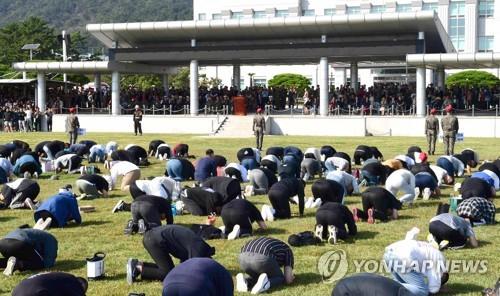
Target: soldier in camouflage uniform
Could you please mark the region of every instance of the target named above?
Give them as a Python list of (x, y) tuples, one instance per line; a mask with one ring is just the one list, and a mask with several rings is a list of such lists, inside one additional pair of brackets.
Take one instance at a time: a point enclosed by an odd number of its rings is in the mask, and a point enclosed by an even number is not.
[(434, 108), (433, 107), (430, 111), (430, 115), (427, 116), (425, 122), (425, 131), (427, 139), (428, 147), (428, 154), (430, 155), (434, 155), (435, 151), (435, 145), (438, 133), (439, 133), (439, 121), (435, 115), (438, 111)]
[(449, 104), (445, 109), (447, 115), (442, 118), (441, 125), (443, 132), (443, 140), (445, 147), (445, 155), (454, 155), (454, 146), (456, 138), (456, 135), (459, 129), (459, 125), (458, 120), (456, 116), (452, 114), (453, 112), (453, 107)]
[(257, 109), (257, 113), (255, 116), (253, 120), (253, 131), (256, 137), (256, 148), (260, 150), (262, 150), (263, 138), (265, 130), (265, 119), (263, 115), (262, 114), (262, 110), (263, 109), (259, 108)]

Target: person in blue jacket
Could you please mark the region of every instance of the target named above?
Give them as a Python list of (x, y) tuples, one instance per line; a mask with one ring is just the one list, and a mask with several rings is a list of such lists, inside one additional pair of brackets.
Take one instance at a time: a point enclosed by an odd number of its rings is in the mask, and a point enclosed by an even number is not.
[(212, 259), (208, 258), (192, 258), (180, 264), (170, 271), (163, 281), (163, 289), (162, 296), (168, 296), (180, 295), (187, 296), (232, 296), (234, 293), (234, 285), (230, 274), (226, 268)]
[(201, 182), (202, 182), (211, 177), (217, 176), (217, 166), (214, 157), (214, 152), (212, 149), (208, 149), (207, 151), (206, 149), (206, 157), (201, 158), (196, 164), (195, 168), (195, 172), (194, 176), (196, 181)]
[(65, 188), (60, 189), (59, 193), (42, 202), (39, 208), (34, 213), (34, 218), (36, 222), (35, 228), (41, 229), (43, 230), (49, 227), (63, 227), (70, 221), (74, 220), (77, 224), (81, 224), (82, 220), (80, 214), (78, 204), (74, 194), (71, 191), (71, 185), (66, 185)]
[(12, 275), (15, 270), (23, 271), (28, 270), (38, 270), (53, 267), (56, 260), (58, 248), (58, 243), (56, 237), (45, 231), (36, 229), (25, 228), (21, 229), (17, 229), (7, 234), (4, 238), (0, 240), (0, 252), (4, 258), (0, 258), (0, 268), (4, 268), (4, 274), (8, 276)]
[(20, 177), (29, 174), (29, 176), (24, 176), (27, 177), (34, 176), (36, 177), (42, 173), (42, 170), (40, 164), (32, 155), (26, 154), (17, 159), (13, 169), (13, 173), (17, 176)]

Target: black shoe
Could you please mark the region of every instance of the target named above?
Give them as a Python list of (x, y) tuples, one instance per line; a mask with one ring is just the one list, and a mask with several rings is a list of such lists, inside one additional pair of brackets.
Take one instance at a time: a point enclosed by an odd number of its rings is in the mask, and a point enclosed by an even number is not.
[(139, 219), (137, 227), (138, 227), (137, 233), (142, 235), (146, 232), (147, 228), (144, 220), (143, 219)]
[(138, 227), (137, 223), (134, 223), (133, 220), (129, 220), (124, 230), (124, 234), (127, 235), (131, 235), (135, 232), (138, 232)]

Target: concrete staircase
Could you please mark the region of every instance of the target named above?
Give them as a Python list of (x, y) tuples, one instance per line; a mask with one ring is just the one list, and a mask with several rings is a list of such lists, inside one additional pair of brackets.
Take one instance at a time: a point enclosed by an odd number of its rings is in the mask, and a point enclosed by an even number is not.
[(252, 128), (253, 122), (253, 116), (227, 116), (227, 118), (220, 128), (216, 132), (213, 136), (219, 137), (236, 138), (249, 137), (253, 136)]

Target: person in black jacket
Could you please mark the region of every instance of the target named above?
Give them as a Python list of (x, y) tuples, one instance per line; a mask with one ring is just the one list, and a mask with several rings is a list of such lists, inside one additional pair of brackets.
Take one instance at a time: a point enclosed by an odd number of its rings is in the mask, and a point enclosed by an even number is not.
[(413, 296), (414, 294), (409, 291), (400, 283), (392, 279), (377, 274), (363, 273), (355, 274), (342, 279), (337, 283), (332, 292), (331, 296), (349, 296), (353, 295), (360, 296), (387, 295), (400, 296)]
[(129, 259), (126, 266), (127, 272), (127, 281), (130, 285), (140, 276), (142, 280), (151, 280), (162, 281), (169, 272), (175, 267), (171, 257), (172, 256), (179, 259), (181, 263), (191, 258), (211, 258), (215, 253), (215, 249), (207, 244), (202, 238), (189, 229), (178, 225), (163, 225), (165, 226), (156, 227), (145, 232), (143, 239), (143, 244), (145, 248), (151, 256), (155, 263), (142, 262), (133, 258)]
[(353, 212), (354, 220), (357, 222), (362, 219), (367, 220), (367, 222), (371, 224), (375, 223), (375, 219), (378, 219), (382, 221), (388, 221), (390, 215), (393, 219), (397, 219), (398, 215), (397, 209), (398, 210), (402, 209), (402, 203), (390, 192), (384, 188), (380, 187), (370, 187), (362, 193), (362, 199), (363, 211), (357, 208), (353, 208)]
[(304, 212), (304, 192), (305, 184), (302, 180), (293, 178), (285, 178), (274, 184), (270, 189), (268, 193), (268, 196), (272, 206), (267, 205), (263, 205), (261, 212), (264, 219), (265, 220), (273, 221), (275, 218), (280, 219), (287, 219), (291, 218), (290, 202), (292, 202), (299, 205), (299, 215), (302, 216)]
[(181, 194), (181, 200), (184, 204), (184, 209), (193, 215), (198, 216), (210, 215), (214, 214), (220, 214), (223, 204), (223, 198), (221, 194), (209, 188), (199, 187), (193, 188), (188, 188), (184, 190)]
[(135, 232), (143, 234), (149, 229), (156, 227), (161, 226), (161, 220), (166, 220), (167, 224), (173, 224), (173, 217), (170, 200), (158, 196), (150, 195), (143, 195), (135, 198), (131, 206), (132, 219), (128, 221), (127, 225), (124, 231), (124, 233), (129, 235)]
[[(352, 214), (347, 207), (339, 203), (333, 202), (326, 202), (316, 211), (316, 219), (315, 236), (319, 238), (322, 242), (327, 236), (329, 244), (335, 244), (338, 238), (344, 240), (349, 236), (357, 235), (357, 228)], [(345, 228), (347, 224), (349, 231)]]
[(85, 296), (88, 286), (88, 281), (81, 277), (76, 277), (70, 274), (61, 272), (51, 272), (47, 273), (43, 273), (34, 275), (21, 281), (14, 289), (11, 296), (37, 296), (54, 295), (77, 296)]
[(230, 240), (235, 239), (241, 236), (248, 236), (252, 234), (252, 223), (256, 221), (261, 229), (266, 229), (267, 227), (258, 209), (250, 201), (243, 199), (235, 199), (224, 205), (221, 212), (221, 216), (224, 224), (224, 235)]

